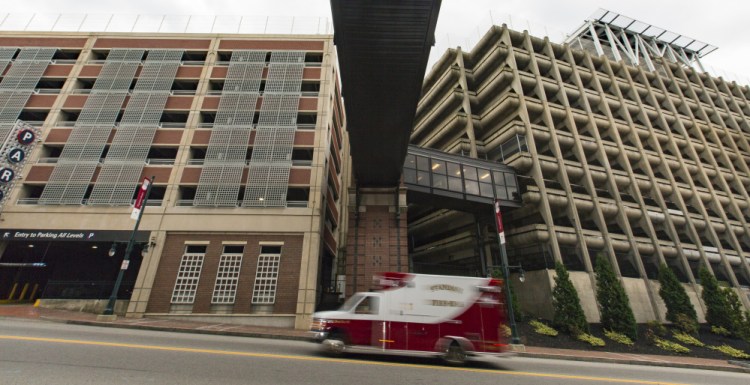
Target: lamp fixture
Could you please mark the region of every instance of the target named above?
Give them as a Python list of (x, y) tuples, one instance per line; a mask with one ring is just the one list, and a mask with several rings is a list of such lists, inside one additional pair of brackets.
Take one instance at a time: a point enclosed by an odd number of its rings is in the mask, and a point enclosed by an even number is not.
[(144, 243), (141, 251), (141, 255), (144, 257), (148, 254), (149, 250), (155, 246), (156, 246), (156, 241), (155, 243), (152, 239), (151, 241)]
[(117, 244), (113, 243), (109, 251), (108, 250), (108, 255), (109, 257), (113, 257), (115, 255), (116, 251), (116, 245)]

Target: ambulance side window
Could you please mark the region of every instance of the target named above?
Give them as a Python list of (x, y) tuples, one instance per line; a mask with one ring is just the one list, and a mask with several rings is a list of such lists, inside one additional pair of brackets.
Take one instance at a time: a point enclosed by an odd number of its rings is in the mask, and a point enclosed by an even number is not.
[(378, 314), (378, 298), (370, 296), (365, 298), (359, 303), (355, 309), (355, 314)]

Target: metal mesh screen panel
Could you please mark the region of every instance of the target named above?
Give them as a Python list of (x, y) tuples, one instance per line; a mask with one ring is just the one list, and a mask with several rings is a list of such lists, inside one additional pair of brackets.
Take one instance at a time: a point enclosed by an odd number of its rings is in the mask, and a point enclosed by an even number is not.
[(183, 54), (183, 50), (154, 50), (149, 52), (126, 108), (89, 199), (88, 203), (94, 205), (130, 205), (139, 183), (141, 174), (162, 115)]
[[(72, 132), (46, 185), (39, 200), (39, 204), (82, 204), (84, 198), (114, 124), (126, 97), (133, 78), (143, 56), (144, 50), (113, 49), (109, 54), (76, 122)], [(101, 174), (107, 176), (116, 173), (102, 170)]]
[(263, 100), (260, 111), (253, 151), (250, 162), (247, 185), (242, 205), (246, 207), (285, 207), (293, 146), (298, 110), (305, 55), (304, 51), (281, 51), (272, 53)]
[(194, 201), (194, 206), (236, 206), (240, 188), (248, 147), (265, 61), (266, 51), (234, 51), (229, 66), (207, 150)]
[[(57, 49), (53, 48), (22, 48), (12, 65), (0, 81), (0, 140), (4, 140), (12, 129), (27, 102)], [(0, 74), (7, 67), (17, 50), (16, 48), (0, 48)]]
[(255, 112), (255, 108), (259, 95), (258, 90), (252, 93), (248, 92), (240, 93), (241, 92), (223, 93), (220, 99), (216, 117), (214, 123), (214, 130), (225, 128), (227, 126), (240, 126), (249, 131), (252, 127)]
[(18, 48), (14, 47), (0, 47), (0, 73), (3, 73), (7, 67), (10, 63)]

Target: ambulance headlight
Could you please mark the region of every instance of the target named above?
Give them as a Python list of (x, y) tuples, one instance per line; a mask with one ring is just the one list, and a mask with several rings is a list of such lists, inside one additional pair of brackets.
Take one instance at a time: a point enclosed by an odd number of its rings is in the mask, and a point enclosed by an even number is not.
[(311, 330), (316, 331), (321, 331), (325, 329), (327, 322), (328, 321), (324, 319), (314, 318), (312, 323), (311, 326)]

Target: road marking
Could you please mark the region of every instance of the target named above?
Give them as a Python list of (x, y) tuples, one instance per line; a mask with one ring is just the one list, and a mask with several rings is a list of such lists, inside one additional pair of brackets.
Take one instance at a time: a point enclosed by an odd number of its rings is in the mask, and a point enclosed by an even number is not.
[(417, 368), (434, 370), (459, 371), (489, 374), (549, 378), (579, 380), (648, 385), (687, 385), (680, 383), (663, 382), (602, 377), (539, 373), (514, 371), (502, 371), (483, 369), (447, 367), (427, 367), (423, 365), (398, 363), (366, 361), (321, 357), (287, 355), (206, 349), (134, 344), (79, 340), (4, 335), (0, 335), (0, 340), (8, 340), (38, 342), (45, 342), (65, 344), (100, 346), (166, 351), (210, 354), (265, 358), (272, 358), (308, 361), (320, 361), (353, 364), (387, 366)]

